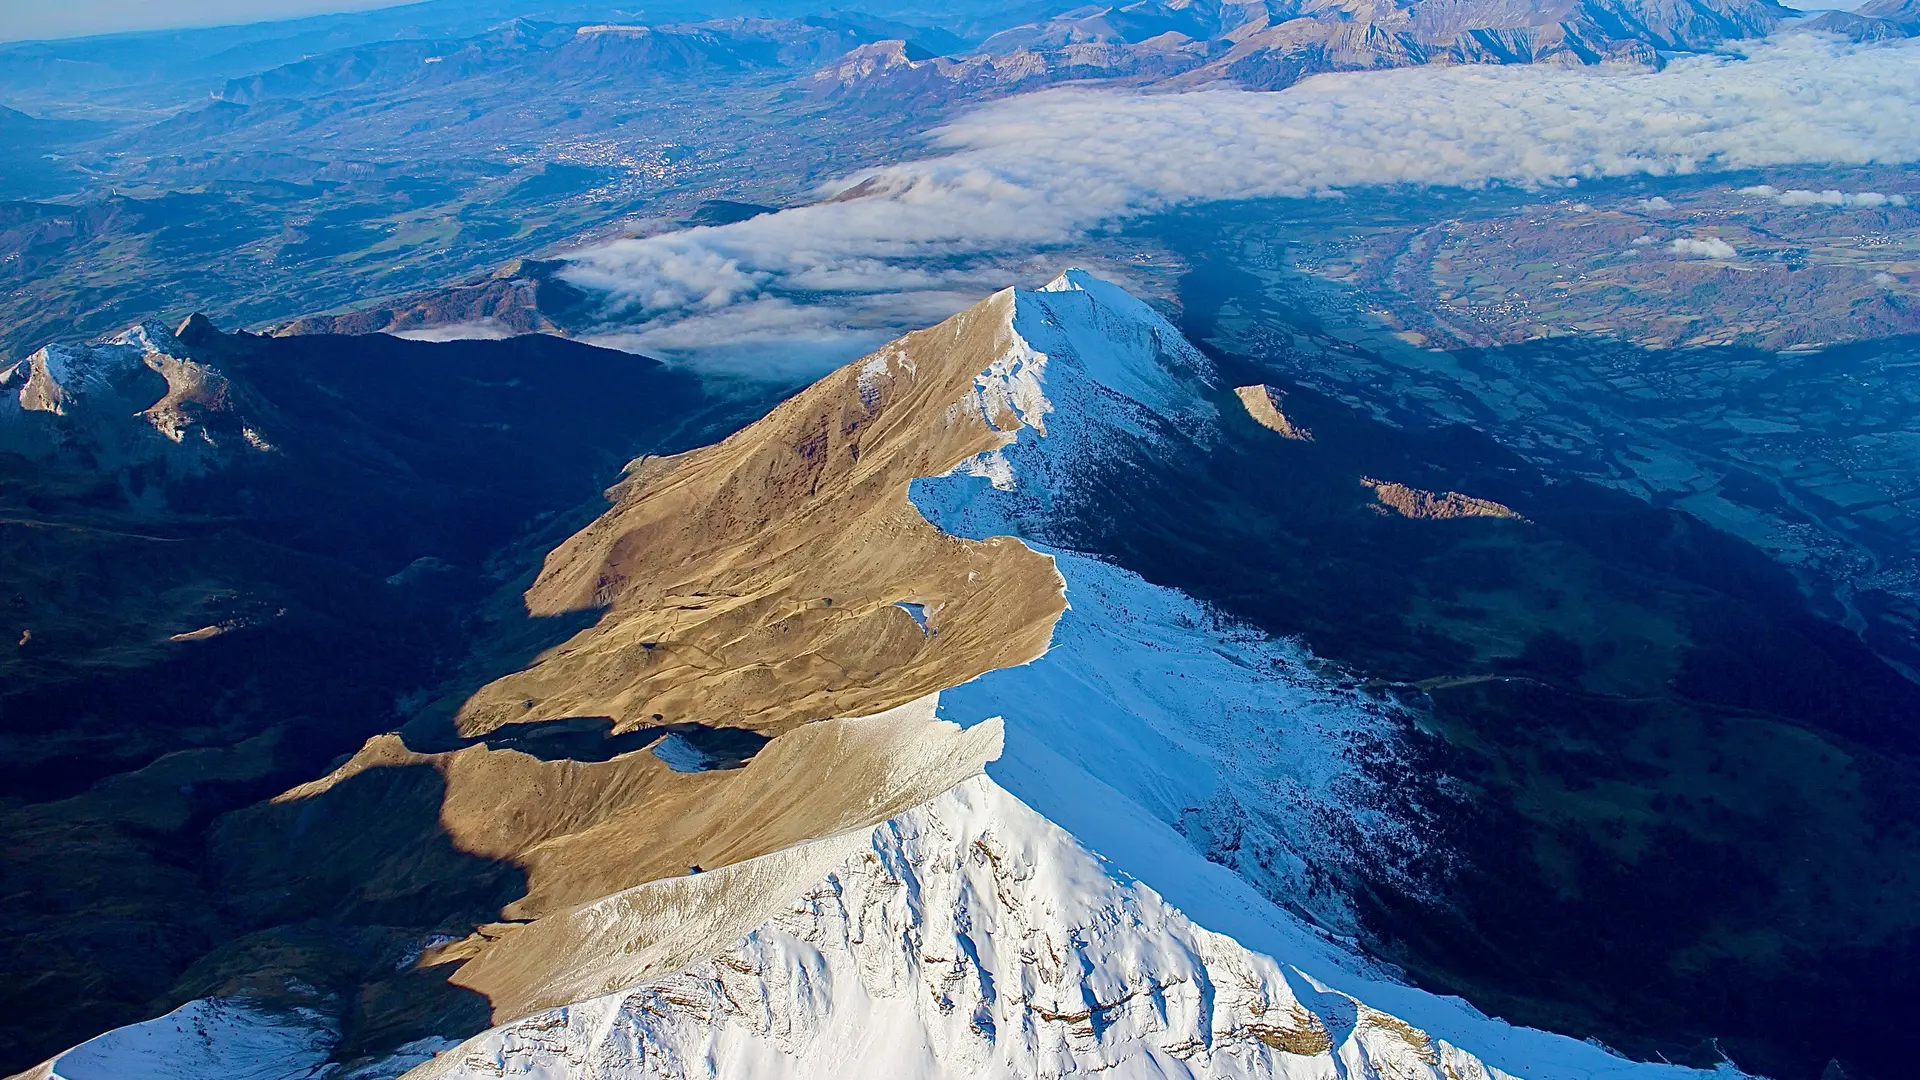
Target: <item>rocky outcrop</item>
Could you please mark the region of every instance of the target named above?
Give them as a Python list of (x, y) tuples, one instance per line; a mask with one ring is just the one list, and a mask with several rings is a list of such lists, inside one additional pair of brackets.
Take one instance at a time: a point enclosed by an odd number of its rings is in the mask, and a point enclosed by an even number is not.
[(1374, 492), (1381, 513), (1390, 513), (1416, 520), (1444, 520), (1468, 517), (1497, 518), (1525, 520), (1520, 514), (1499, 503), (1454, 492), (1431, 492), (1413, 488), (1403, 484), (1364, 477), (1360, 483)]
[(385, 333), (430, 339), (490, 338), (529, 333), (567, 333), (578, 328), (591, 307), (590, 297), (559, 277), (564, 261), (517, 259), (485, 278), (441, 288), (425, 290), (382, 303), (337, 313), (302, 316), (272, 330), (276, 336)]
[(1262, 384), (1237, 387), (1235, 393), (1251, 418), (1261, 425), (1288, 439), (1296, 441), (1312, 441), (1312, 435), (1310, 431), (1289, 419), (1282, 410), (1284, 393)]

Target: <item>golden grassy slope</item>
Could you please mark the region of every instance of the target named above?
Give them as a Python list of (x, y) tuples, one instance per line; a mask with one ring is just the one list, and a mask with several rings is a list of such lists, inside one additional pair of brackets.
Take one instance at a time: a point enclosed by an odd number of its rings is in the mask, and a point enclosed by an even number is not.
[[(975, 376), (1008, 345), (1013, 297), (1010, 290), (835, 372), (728, 440), (687, 454), (637, 461), (613, 492), (614, 508), (550, 554), (526, 600), (535, 616), (604, 607), (599, 623), (473, 696), (456, 717), (461, 733), (477, 736), (507, 723), (585, 715), (612, 717), (617, 732), (664, 722), (695, 722), (777, 733), (816, 719), (876, 713), (998, 668), (1024, 662), (1043, 651), (1064, 599), (1051, 561), (1012, 540), (967, 541), (934, 530), (906, 500), (911, 479), (938, 474), (1005, 441), (969, 401)], [(924, 604), (931, 633), (925, 633), (896, 602)], [(1019, 423), (1010, 413), (993, 419), (1000, 429)]]

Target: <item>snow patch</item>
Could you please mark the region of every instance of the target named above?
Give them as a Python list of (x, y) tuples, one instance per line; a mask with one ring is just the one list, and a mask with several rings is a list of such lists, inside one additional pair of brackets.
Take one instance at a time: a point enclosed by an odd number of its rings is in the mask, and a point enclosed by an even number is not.
[(678, 733), (670, 733), (652, 745), (651, 752), (676, 773), (695, 773), (708, 771), (713, 768), (714, 761), (706, 752)]
[(437, 1055), (460, 1045), (458, 1040), (434, 1036), (428, 1036), (402, 1045), (389, 1054), (353, 1065), (330, 1069), (316, 1080), (394, 1080), (413, 1069), (431, 1060)]
[(894, 605), (907, 613), (914, 621), (924, 635), (930, 636), (935, 632), (928, 625), (928, 608), (920, 602), (898, 601)]
[(339, 1035), (325, 1018), (309, 1011), (271, 1012), (238, 999), (203, 999), (190, 1002), (162, 1017), (109, 1031), (64, 1053), (49, 1062), (48, 1080), (277, 1080), (305, 1080), (319, 1073)]

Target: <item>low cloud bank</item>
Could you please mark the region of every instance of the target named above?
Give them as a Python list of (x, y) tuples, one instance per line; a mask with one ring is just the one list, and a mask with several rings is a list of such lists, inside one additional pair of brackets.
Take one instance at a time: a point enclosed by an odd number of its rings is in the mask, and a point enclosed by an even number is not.
[[(1727, 54), (1679, 58), (1659, 72), (1464, 65), (1318, 76), (1279, 93), (1214, 90), (1169, 94), (1062, 88), (1013, 98), (977, 110), (933, 135), (937, 156), (859, 175), (859, 195), (715, 227), (618, 242), (574, 254), (568, 278), (621, 304), (623, 325), (602, 338), (607, 343), (725, 370), (789, 378), (814, 374), (902, 330), (940, 318), (994, 287), (1048, 270), (1051, 254), (1105, 224), (1183, 204), (1259, 197), (1337, 195), (1342, 189), (1380, 185), (1560, 185), (1635, 174), (1657, 176), (1814, 163), (1853, 164), (1920, 162), (1920, 41), (1856, 45), (1825, 36), (1794, 33)], [(1859, 192), (1839, 205), (1886, 205), (1905, 197)], [(1826, 199), (1830, 193), (1789, 191), (1769, 197)]]
[(1739, 193), (1772, 199), (1784, 206), (1853, 208), (1905, 207), (1910, 204), (1905, 195), (1874, 192), (1845, 193), (1836, 189), (1817, 191), (1802, 189), (1781, 190), (1768, 185), (1741, 188)]

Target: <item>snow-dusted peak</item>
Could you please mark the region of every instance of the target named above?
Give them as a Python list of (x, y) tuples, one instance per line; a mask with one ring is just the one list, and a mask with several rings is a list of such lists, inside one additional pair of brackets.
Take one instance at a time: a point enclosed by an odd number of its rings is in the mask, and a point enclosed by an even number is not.
[(649, 1076), (823, 1080), (832, 1077), (1024, 1080), (1094, 1074), (1126, 1080), (1399, 1077), (1408, 1080), (1500, 1080), (1505, 1076), (1457, 1047), (1195, 924), (1144, 884), (1115, 876), (1100, 859), (986, 777), (977, 777), (878, 827), (797, 900), (714, 959), (668, 976), (503, 1025), (436, 1059), (413, 1074), (413, 1080), (517, 1076), (601, 1080)]
[(1036, 291), (1049, 293), (1082, 292), (1111, 308), (1131, 312), (1135, 317), (1147, 320), (1160, 318), (1151, 307), (1114, 283), (1105, 280), (1080, 267), (1069, 267)]
[[(1038, 358), (1040, 382), (1048, 382), (1046, 363), (1053, 362), (1056, 383), (1063, 373), (1171, 421), (1189, 423), (1214, 415), (1202, 392), (1214, 382), (1213, 365), (1163, 316), (1121, 287), (1073, 267), (1037, 290), (1016, 290), (1012, 323), (1014, 332)], [(1063, 393), (1079, 388), (1061, 387)]]
[(85, 345), (49, 344), (0, 374), (0, 387), (16, 391), (20, 408), (30, 412), (45, 412), (64, 416), (82, 398), (105, 391), (136, 395), (160, 386), (145, 375), (148, 370), (164, 375), (161, 359), (187, 360), (187, 350), (165, 325), (151, 321), (133, 326), (100, 344)]
[(999, 301), (1011, 294), (1005, 347), (976, 375), (972, 406), (995, 430), (1007, 430), (1008, 414), (1043, 437), (1051, 434), (1048, 417), (1057, 414), (1073, 428), (1104, 427), (1148, 438), (1169, 424), (1191, 431), (1209, 427), (1218, 414), (1203, 393), (1216, 381), (1211, 363), (1156, 311), (1119, 287), (1078, 269), (1070, 269), (1038, 290), (1013, 289), (994, 298)]
[(0, 374), (0, 448), (34, 457), (69, 457), (105, 471), (136, 463), (161, 461), (195, 473), (210, 463), (209, 454), (273, 449), (253, 418), (242, 414), (242, 395), (219, 370), (197, 359), (176, 333), (157, 321), (146, 321), (93, 344), (49, 344)]
[(138, 393), (137, 385), (144, 380), (157, 385), (157, 381), (146, 379), (148, 369), (141, 350), (122, 344), (75, 346), (56, 343), (45, 346), (0, 375), (0, 385), (16, 391), (16, 399), (21, 410), (65, 416), (84, 399), (105, 393)]
[(188, 358), (188, 350), (171, 329), (156, 320), (149, 320), (132, 326), (110, 339), (109, 344), (137, 348), (142, 356), (157, 354), (183, 359)]
[(1004, 445), (963, 462), (949, 475), (984, 478), (996, 492), (1019, 492), (1014, 500), (981, 511), (970, 524), (961, 524), (963, 506), (980, 493), (971, 485), (948, 486), (937, 512), (924, 501), (920, 484), (913, 499), (933, 520), (966, 536), (1005, 533), (1013, 516), (1042, 514), (1102, 463), (1175, 437), (1206, 441), (1217, 431), (1218, 413), (1208, 396), (1218, 379), (1212, 364), (1166, 319), (1118, 286), (1073, 268), (1037, 290), (1015, 289), (994, 298), (1009, 310), (1002, 348), (977, 375), (965, 405), (1006, 439)]

